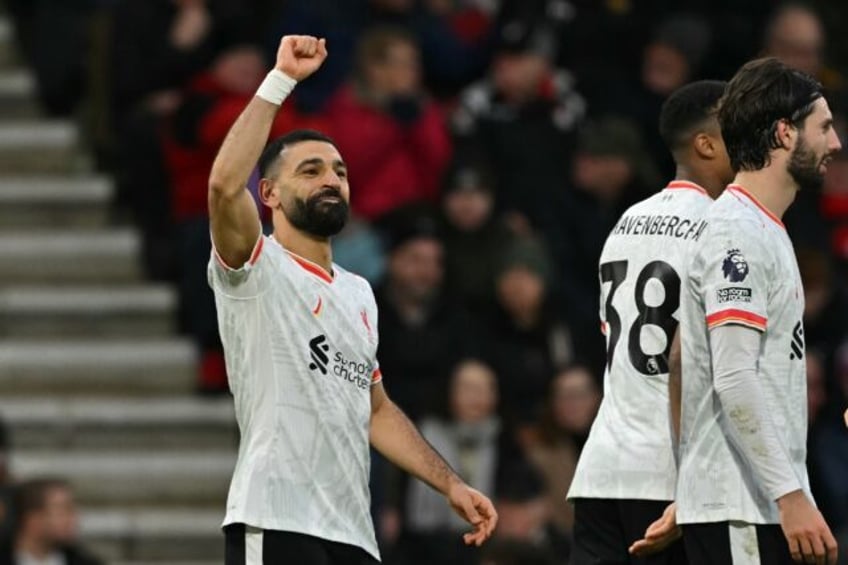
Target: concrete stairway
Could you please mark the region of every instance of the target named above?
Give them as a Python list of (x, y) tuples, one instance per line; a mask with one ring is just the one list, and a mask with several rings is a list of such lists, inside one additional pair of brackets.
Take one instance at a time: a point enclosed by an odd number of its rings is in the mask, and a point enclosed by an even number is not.
[(191, 343), (175, 334), (176, 295), (171, 287), (146, 283), (140, 268), (140, 237), (131, 226), (115, 225), (109, 210), (114, 188), (109, 178), (94, 174), (75, 123), (41, 118), (35, 102), (33, 77), (15, 61), (9, 22), (0, 14), (0, 302), (0, 415), (11, 430), (13, 475), (20, 479), (46, 475), (67, 477), (75, 487), (82, 509), (82, 533), (85, 544), (108, 562), (126, 565), (206, 565), (223, 561), (223, 539), (220, 529), (228, 480), (234, 464), (237, 438), (231, 399), (202, 399), (193, 395), (196, 355)]

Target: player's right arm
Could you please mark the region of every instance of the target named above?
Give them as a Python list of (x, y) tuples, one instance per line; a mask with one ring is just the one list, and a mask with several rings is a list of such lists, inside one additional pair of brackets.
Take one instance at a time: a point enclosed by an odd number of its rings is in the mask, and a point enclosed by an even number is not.
[(231, 128), (221, 147), (210, 172), (208, 200), (212, 238), (218, 255), (227, 265), (238, 268), (247, 262), (261, 233), (261, 225), (255, 202), (245, 186), (265, 146), (276, 114), (286, 95), (297, 81), (304, 79), (318, 69), (327, 55), (325, 41), (309, 36), (286, 36), (281, 39), (274, 71), (269, 76), (260, 91), (270, 82), (277, 90), (266, 91), (278, 95), (253, 98)]

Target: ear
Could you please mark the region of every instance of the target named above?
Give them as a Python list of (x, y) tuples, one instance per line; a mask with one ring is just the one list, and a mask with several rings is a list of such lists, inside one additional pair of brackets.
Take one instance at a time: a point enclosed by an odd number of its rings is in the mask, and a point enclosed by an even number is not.
[(278, 185), (271, 179), (263, 178), (259, 181), (258, 193), (262, 203), (272, 209), (278, 207), (280, 201)]
[(787, 150), (791, 150), (794, 148), (799, 132), (797, 128), (787, 120), (782, 119), (777, 122), (774, 135), (780, 147)]
[(713, 139), (709, 134), (701, 132), (695, 135), (693, 142), (693, 146), (699, 157), (709, 160), (715, 158), (717, 150), (716, 144)]

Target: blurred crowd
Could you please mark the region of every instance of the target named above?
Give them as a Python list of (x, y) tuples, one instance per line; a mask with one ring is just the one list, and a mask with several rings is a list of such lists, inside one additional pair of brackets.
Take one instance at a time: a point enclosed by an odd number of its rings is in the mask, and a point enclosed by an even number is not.
[(56, 564), (73, 565), (101, 565), (101, 561), (85, 549), (80, 540), (79, 531), (79, 513), (72, 486), (60, 477), (41, 477), (16, 480), (9, 474), (8, 455), (10, 445), (8, 431), (0, 421), (0, 565), (52, 565)]
[[(334, 138), (350, 169), (352, 220), (334, 243), (335, 261), (372, 282), (380, 309), (380, 361), (388, 392), (419, 424), (424, 435), (471, 485), (494, 495), (501, 517), (496, 540), (481, 551), (460, 546), (461, 522), (425, 485), (406, 479), (377, 457), (373, 467), (374, 514), (387, 563), (553, 564), (567, 561), (572, 517), (564, 495), (602, 395), (605, 346), (598, 325), (598, 257), (609, 229), (626, 207), (663, 187), (674, 175), (674, 164), (658, 133), (658, 114), (667, 95), (688, 82), (700, 78), (728, 79), (745, 60), (768, 53), (819, 78), (826, 88), (844, 146), (848, 115), (848, 38), (833, 27), (847, 16), (839, 2), (779, 3), (769, 0), (209, 0), (5, 0), (16, 21), (21, 49), (35, 72), (42, 104), (50, 114), (78, 117), (101, 169), (114, 173), (119, 189), (118, 211), (133, 220), (144, 233), (146, 266), (151, 279), (174, 281), (181, 293), (182, 328), (196, 339), (200, 357), (198, 388), (206, 393), (226, 390), (226, 375), (205, 268), (210, 251), (206, 198), (208, 171), (224, 136), (267, 72), (282, 34), (309, 34), (327, 38), (330, 55), (322, 69), (297, 87), (280, 112), (271, 135), (302, 127), (318, 129)], [(801, 192), (785, 220), (796, 247), (806, 294), (805, 336), (808, 352), (811, 475), (818, 501), (833, 531), (848, 530), (848, 438), (840, 419), (848, 394), (848, 154), (835, 157), (821, 192)]]

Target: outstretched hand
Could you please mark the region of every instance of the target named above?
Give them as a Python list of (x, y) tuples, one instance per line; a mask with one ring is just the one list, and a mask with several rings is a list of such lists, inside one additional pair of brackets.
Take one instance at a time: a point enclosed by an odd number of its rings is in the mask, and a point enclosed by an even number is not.
[(276, 68), (297, 81), (301, 81), (315, 72), (322, 64), (328, 54), (326, 47), (326, 40), (304, 35), (286, 35), (281, 40), (277, 55)]
[(456, 513), (474, 527), (474, 531), (463, 534), (463, 539), (466, 544), (480, 546), (490, 537), (496, 526), (498, 518), (497, 513), (490, 499), (478, 491), (464, 483), (456, 482), (449, 490), (447, 494), (448, 501)]
[(638, 540), (631, 545), (629, 549), (630, 554), (642, 557), (662, 551), (675, 541), (680, 538), (682, 534), (680, 528), (676, 522), (676, 503), (671, 503), (665, 510), (662, 516), (651, 524), (647, 529), (643, 539)]

